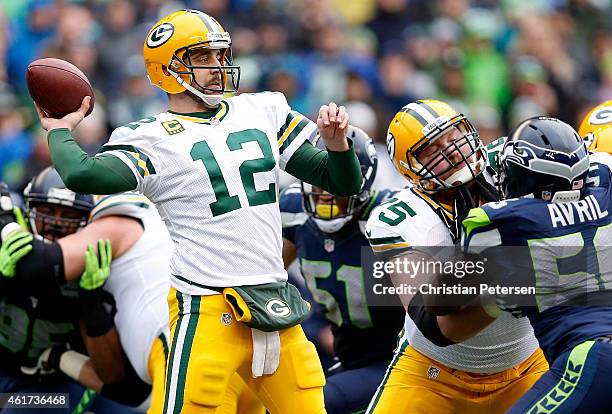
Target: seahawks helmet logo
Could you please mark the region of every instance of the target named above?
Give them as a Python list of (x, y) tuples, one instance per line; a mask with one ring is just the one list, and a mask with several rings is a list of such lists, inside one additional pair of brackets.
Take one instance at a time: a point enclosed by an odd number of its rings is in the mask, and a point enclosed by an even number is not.
[[(518, 165), (521, 165), (528, 168), (530, 165), (531, 160), (537, 158), (532, 148), (530, 148), (524, 145), (522, 146), (518, 143), (510, 142), (505, 148), (504, 154), (500, 154), (500, 158), (507, 162), (513, 162)], [(554, 154), (552, 157), (554, 161)]]
[(391, 159), (395, 158), (394, 157), (395, 147), (395, 140), (393, 134), (389, 131), (386, 138), (386, 142), (387, 150)]
[(160, 46), (168, 41), (174, 32), (174, 28), (172, 24), (168, 23), (164, 23), (151, 30), (146, 42), (148, 47), (155, 48)]
[(612, 124), (612, 108), (602, 108), (599, 110), (594, 112), (589, 118), (588, 122), (593, 125), (597, 125)]

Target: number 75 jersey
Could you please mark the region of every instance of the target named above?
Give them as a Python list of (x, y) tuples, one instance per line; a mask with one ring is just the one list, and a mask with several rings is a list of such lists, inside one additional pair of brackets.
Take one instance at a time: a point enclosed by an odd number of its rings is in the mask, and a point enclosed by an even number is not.
[(279, 174), (298, 148), (316, 134), (316, 125), (302, 115), (291, 110), (282, 94), (265, 92), (256, 94), (244, 94), (223, 101), (215, 112), (191, 114), (162, 113), (116, 129), (101, 151), (114, 155), (130, 167), (138, 183), (137, 189), (155, 203), (172, 237), (175, 249), (171, 261), (172, 283), (179, 291), (191, 294), (212, 294), (207, 286), (222, 287), (261, 284), (287, 280), (287, 276), (282, 263), (282, 230), (278, 199)]
[[(531, 356), (536, 350), (538, 345), (528, 320), (515, 318), (505, 313), (475, 336), (463, 342), (445, 347), (438, 347), (427, 339), (420, 331), (412, 319), (407, 314), (405, 320), (405, 337), (415, 350), (448, 367), (472, 373), (489, 374), (502, 372), (519, 364)], [(422, 247), (431, 248), (453, 246), (454, 241), (447, 223), (452, 223), (453, 214), (447, 206), (439, 204), (426, 195), (413, 188), (406, 188), (373, 210), (366, 225), (366, 234), (373, 251), (381, 256), (381, 259)]]

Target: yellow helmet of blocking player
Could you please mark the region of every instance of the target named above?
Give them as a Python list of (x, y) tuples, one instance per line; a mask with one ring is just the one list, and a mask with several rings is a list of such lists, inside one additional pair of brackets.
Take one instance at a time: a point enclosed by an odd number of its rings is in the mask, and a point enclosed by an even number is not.
[(594, 151), (607, 152), (612, 154), (612, 100), (608, 100), (598, 105), (590, 111), (587, 114), (582, 121), (578, 130), (579, 134), (589, 144), (589, 150)]
[[(195, 10), (182, 10), (170, 14), (159, 20), (149, 32), (144, 43), (143, 55), (148, 76), (152, 84), (171, 94), (176, 94), (188, 91), (196, 95), (210, 106), (218, 106), (225, 92), (237, 92), (240, 75), (240, 68), (233, 65), (230, 34), (224, 29), (216, 19), (202, 12)], [(198, 84), (193, 73), (195, 68), (200, 69), (219, 69), (222, 77), (221, 81), (222, 91), (204, 87)], [(220, 66), (209, 66), (193, 65), (191, 61), (191, 53), (198, 48), (217, 49), (221, 51)]]
[(581, 122), (578, 132), (580, 136), (584, 138), (587, 134), (592, 132), (607, 125), (612, 127), (612, 100), (608, 100), (598, 105), (588, 112)]
[(588, 133), (584, 138), (588, 145), (589, 150), (596, 152), (606, 152), (612, 155), (612, 125), (608, 125), (597, 129), (592, 132)]
[[(434, 192), (460, 186), (471, 181), (483, 171), (485, 166), (485, 156), (484, 147), (476, 130), (468, 119), (445, 102), (434, 100), (418, 100), (403, 107), (395, 116), (389, 125), (387, 137), (387, 149), (396, 169), (417, 187), (427, 192)], [(439, 139), (456, 130), (461, 134), (456, 135), (445, 145), (431, 153), (426, 149), (434, 145), (440, 145)]]

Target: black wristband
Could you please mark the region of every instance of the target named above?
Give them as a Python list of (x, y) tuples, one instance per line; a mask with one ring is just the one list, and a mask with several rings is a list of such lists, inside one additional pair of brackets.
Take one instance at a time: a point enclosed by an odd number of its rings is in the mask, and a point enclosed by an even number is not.
[(59, 345), (55, 345), (52, 349), (45, 365), (45, 369), (52, 369), (59, 370), (60, 360), (62, 355), (70, 348), (65, 344), (60, 344)]
[(414, 322), (422, 334), (435, 345), (441, 347), (445, 347), (456, 343), (445, 337), (439, 327), (436, 316), (426, 312), (423, 301), (423, 296), (419, 291), (412, 299), (408, 307), (407, 313)]
[(92, 337), (97, 337), (102, 336), (109, 332), (114, 325), (113, 315), (111, 310), (106, 307), (103, 298), (104, 297), (102, 289), (87, 290), (79, 287), (79, 299), (81, 306), (83, 319), (85, 323), (85, 328), (87, 336)]
[(40, 288), (55, 287), (66, 283), (64, 270), (63, 254), (59, 243), (46, 243), (35, 237), (32, 241), (32, 250), (17, 263), (16, 268), (16, 278), (25, 283)]

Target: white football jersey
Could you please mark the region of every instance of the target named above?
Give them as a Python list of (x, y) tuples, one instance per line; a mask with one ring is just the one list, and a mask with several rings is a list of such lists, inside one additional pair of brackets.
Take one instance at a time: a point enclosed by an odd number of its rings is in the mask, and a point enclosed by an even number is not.
[(316, 134), (316, 124), (290, 109), (282, 93), (265, 92), (254, 94), (244, 94), (222, 101), (220, 107), (206, 119), (167, 112), (116, 129), (102, 151), (116, 156), (131, 168), (138, 182), (138, 190), (155, 203), (174, 241), (174, 253), (171, 260), (172, 285), (182, 292), (197, 295), (217, 293), (207, 288), (262, 284), (287, 280), (282, 260), (281, 220), (278, 202), (279, 175), (297, 148)]
[[(438, 347), (425, 338), (411, 318), (406, 314), (404, 337), (415, 350), (451, 368), (468, 372), (485, 374), (501, 372), (522, 362), (532, 355), (539, 345), (527, 318), (517, 319), (505, 313), (474, 337), (466, 341), (446, 347)], [(449, 229), (435, 210), (441, 207), (440, 214), (446, 214), (448, 219), (452, 219), (452, 213), (426, 196), (412, 188), (407, 188), (396, 194), (393, 199), (373, 210), (366, 225), (366, 233), (374, 252), (398, 252), (420, 246), (453, 246), (453, 242)]]
[(115, 298), (117, 310), (114, 320), (124, 351), (141, 379), (150, 384), (151, 380), (148, 370), (148, 363), (154, 341), (159, 337), (167, 344), (169, 339), (169, 310), (167, 300), (170, 287), (170, 261), (173, 245), (163, 222), (153, 204), (139, 193), (121, 193), (99, 198), (91, 214), (91, 221), (110, 215), (128, 216), (139, 220), (144, 228), (144, 233), (136, 243), (120, 257), (113, 260), (111, 264), (111, 273), (103, 288)]

